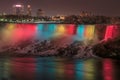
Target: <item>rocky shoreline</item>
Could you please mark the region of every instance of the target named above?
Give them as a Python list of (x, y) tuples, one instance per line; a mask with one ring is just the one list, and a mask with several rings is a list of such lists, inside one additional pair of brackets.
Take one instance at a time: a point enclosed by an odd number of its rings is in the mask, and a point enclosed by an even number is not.
[(61, 45), (62, 44), (57, 45), (59, 44), (55, 41), (51, 40), (52, 41), (48, 40), (40, 41), (39, 40), (31, 41), (24, 41), (23, 43), (11, 45), (1, 46), (0, 44), (0, 57), (6, 56), (15, 57), (38, 57), (36, 56), (45, 57), (49, 56), (52, 57), (60, 57), (77, 58), (81, 58), (98, 57), (105, 58), (120, 59), (120, 38), (117, 38), (113, 39), (109, 39), (105, 41), (105, 40), (102, 41), (94, 45), (86, 45), (81, 41), (75, 41), (69, 44), (66, 43)]

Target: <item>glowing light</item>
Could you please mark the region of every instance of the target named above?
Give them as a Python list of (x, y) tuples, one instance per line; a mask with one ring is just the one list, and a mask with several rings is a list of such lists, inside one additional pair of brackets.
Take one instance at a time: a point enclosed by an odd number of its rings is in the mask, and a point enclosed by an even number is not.
[(49, 33), (47, 34), (51, 36), (49, 37), (54, 37), (54, 34), (56, 29), (56, 25), (54, 24), (48, 24), (48, 31)]
[(113, 75), (114, 70), (113, 72), (113, 66), (111, 65), (113, 65), (111, 61), (112, 60), (106, 59), (103, 61), (103, 72), (104, 80), (114, 80)]
[(68, 35), (73, 35), (75, 32), (75, 25), (71, 24), (70, 25), (66, 25), (66, 30)]
[(83, 61), (79, 60), (80, 61), (76, 61), (75, 66), (75, 72), (76, 76), (75, 74), (76, 80), (85, 80), (83, 79), (84, 75), (84, 70), (83, 72), (84, 68), (84, 64)]
[(84, 35), (86, 40), (91, 40), (95, 37), (94, 36), (95, 25), (87, 25), (86, 24), (85, 29)]
[(65, 28), (62, 24), (60, 27), (59, 25), (58, 32), (60, 33), (64, 33), (65, 32)]
[(72, 63), (67, 63), (65, 66), (65, 74), (67, 79), (69, 80), (73, 80), (74, 78), (74, 72), (75, 74), (74, 69), (74, 64)]
[(14, 33), (15, 28), (15, 24), (7, 24), (3, 30), (2, 29), (3, 38), (2, 36), (3, 40), (3, 41), (7, 41), (8, 42), (12, 41), (12, 37), (11, 37)]
[(35, 25), (29, 24), (16, 24), (16, 28), (13, 33), (12, 38), (14, 42), (16, 42), (29, 39), (32, 38), (34, 38), (35, 30)]
[(64, 79), (65, 75), (65, 68), (64, 63), (60, 62), (58, 64), (57, 62), (55, 69), (56, 67), (56, 76), (62, 80)]
[(29, 24), (7, 24), (5, 29), (4, 29), (2, 33), (4, 36), (2, 38), (5, 40), (3, 41), (13, 42), (15, 42), (13, 43), (17, 42), (27, 39), (33, 38), (35, 35), (35, 25)]
[(37, 30), (40, 31), (42, 31), (43, 30), (43, 26), (45, 25), (42, 24), (38, 24), (37, 26)]
[(38, 24), (36, 30), (36, 38), (41, 39), (42, 39), (43, 30), (44, 26), (43, 24)]
[(77, 36), (80, 40), (84, 40), (84, 27), (85, 29), (84, 25), (78, 25), (77, 30)]
[(7, 29), (10, 30), (14, 30), (15, 29), (15, 25), (13, 24), (7, 24)]
[(22, 7), (22, 5), (15, 5), (15, 7)]
[[(95, 71), (96, 71), (96, 69), (94, 64), (95, 64), (95, 60), (93, 59), (85, 61), (85, 63), (84, 63), (84, 72), (87, 72), (87, 73), (84, 73), (84, 78), (85, 78), (85, 80), (95, 80)], [(92, 73), (91, 75), (90, 73)], [(89, 73), (88, 73), (89, 72)]]
[[(95, 32), (95, 25), (79, 25), (77, 26), (73, 24), (36, 24), (38, 25), (34, 24), (14, 24), (10, 23), (12, 24), (5, 24), (5, 27), (1, 28), (0, 33), (2, 34), (0, 35), (3, 41), (6, 42), (10, 43), (11, 42), (18, 42), (22, 41), (36, 38), (42, 40), (56, 39), (60, 39), (58, 41), (65, 39), (64, 40), (64, 41), (70, 43), (68, 42), (72, 42), (76, 40), (82, 41), (87, 44), (88, 42), (89, 44), (91, 40), (96, 40), (96, 35), (99, 36), (98, 34), (94, 34), (98, 32)], [(117, 26), (113, 25), (109, 25), (111, 26), (107, 26), (106, 31), (106, 33), (104, 39), (106, 40), (115, 36), (119, 34), (116, 32), (115, 31), (117, 30)]]
[(43, 39), (50, 39), (51, 35), (51, 33), (50, 33), (48, 24), (44, 24), (43, 33), (43, 35), (41, 35), (45, 38)]
[(105, 38), (104, 39), (106, 40), (113, 37), (113, 32), (114, 26), (110, 25), (111, 26), (107, 26), (106, 33), (105, 34)]
[(48, 28), (49, 32), (50, 32), (54, 33), (56, 29), (56, 25), (54, 24), (48, 24)]
[(55, 35), (63, 35), (64, 34), (66, 30), (65, 31), (65, 26), (63, 25), (57, 25), (56, 31)]
[[(10, 70), (12, 69), (10, 67), (11, 67), (11, 64), (10, 63), (11, 61), (7, 59), (3, 64), (4, 64), (4, 71), (3, 74), (2, 74), (3, 76), (2, 77), (4, 77), (9, 79), (10, 78), (10, 73), (12, 72)], [(1, 76), (1, 75), (0, 75)], [(1, 78), (1, 77), (0, 78)]]
[[(26, 31), (24, 30), (26, 38), (27, 39), (32, 39), (30, 38), (34, 39), (36, 31), (36, 25), (34, 24), (29, 24), (25, 25), (26, 27)], [(24, 28), (23, 27), (23, 29), (24, 29)]]

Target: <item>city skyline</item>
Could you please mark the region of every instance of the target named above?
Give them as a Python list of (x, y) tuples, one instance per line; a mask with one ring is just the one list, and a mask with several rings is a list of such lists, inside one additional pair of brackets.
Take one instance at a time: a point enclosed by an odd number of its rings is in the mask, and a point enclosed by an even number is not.
[(111, 16), (120, 16), (120, 9), (119, 11), (120, 6), (119, 5), (120, 1), (114, 0), (115, 1), (111, 0), (88, 0), (90, 1), (86, 0), (70, 0), (69, 2), (66, 0), (67, 1), (63, 0), (1, 0), (0, 5), (0, 13), (6, 12), (4, 13), (12, 14), (12, 5), (17, 4), (22, 4), (27, 6), (28, 4), (31, 5), (32, 11), (32, 15), (36, 15), (37, 10), (40, 9), (44, 10), (45, 11), (45, 15), (47, 15), (47, 16), (60, 14), (61, 15), (70, 15), (72, 14), (79, 15), (81, 11), (85, 11), (90, 12), (94, 14), (100, 15)]

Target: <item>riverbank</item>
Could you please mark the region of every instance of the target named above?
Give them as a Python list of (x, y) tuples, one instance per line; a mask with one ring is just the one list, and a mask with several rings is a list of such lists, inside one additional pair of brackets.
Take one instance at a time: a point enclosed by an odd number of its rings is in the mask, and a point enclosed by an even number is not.
[(120, 39), (118, 38), (114, 39), (110, 39), (106, 41), (103, 41), (95, 45), (85, 45), (82, 43), (78, 41), (79, 42), (74, 42), (68, 45), (68, 44), (63, 46), (62, 44), (62, 46), (58, 46), (53, 43), (51, 43), (51, 41), (39, 41), (35, 42), (37, 41), (30, 42), (26, 41), (29, 43), (23, 44), (22, 44), (15, 46), (16, 45), (12, 46), (7, 46), (0, 49), (0, 57), (53, 57), (70, 58), (76, 58), (81, 59), (93, 57), (103, 58), (120, 59)]
[(103, 41), (93, 46), (93, 51), (94, 55), (95, 55), (105, 58), (119, 59), (120, 59), (120, 38), (118, 37), (119, 38), (112, 39), (106, 40), (108, 41)]

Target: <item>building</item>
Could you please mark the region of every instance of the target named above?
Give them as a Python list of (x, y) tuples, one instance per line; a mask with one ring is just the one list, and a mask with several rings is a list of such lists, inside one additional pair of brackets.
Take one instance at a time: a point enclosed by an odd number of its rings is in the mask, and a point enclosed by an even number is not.
[(80, 15), (81, 17), (92, 16), (92, 13), (90, 12), (83, 11), (79, 13), (81, 14)]
[(19, 4), (15, 4), (14, 6), (13, 4), (13, 14), (16, 15), (24, 15), (24, 5)]
[(45, 16), (45, 12), (41, 9), (38, 9), (36, 15), (37, 13), (37, 17), (41, 17)]
[(31, 12), (32, 8), (31, 10), (31, 5), (27, 5), (27, 15), (30, 16), (31, 16), (32, 13)]
[(65, 16), (63, 15), (59, 15), (55, 16), (52, 16), (51, 19), (56, 21), (57, 20), (65, 20)]

